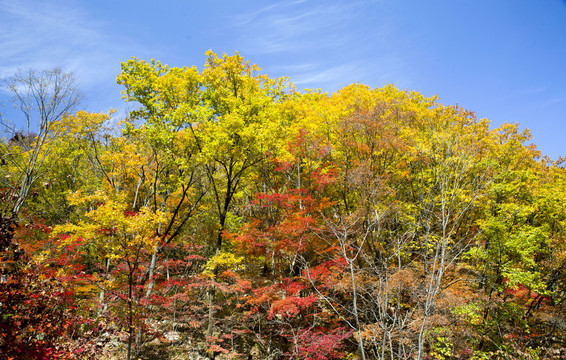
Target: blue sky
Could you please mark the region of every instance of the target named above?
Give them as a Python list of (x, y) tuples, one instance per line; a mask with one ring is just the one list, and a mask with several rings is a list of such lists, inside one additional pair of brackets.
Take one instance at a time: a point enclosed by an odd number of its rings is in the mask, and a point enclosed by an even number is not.
[(262, 71), (274, 77), (289, 76), (299, 89), (317, 88), (330, 93), (356, 81), (378, 88), (390, 83), (401, 89), (416, 90), (427, 96), (438, 95), (442, 104), (457, 104), (475, 111), (479, 117), (489, 118), (494, 126), (507, 122), (516, 122), (533, 132), (535, 143), (541, 151), (555, 159), (566, 154), (565, 136), (566, 128), (566, 0), (458, 0), (292, 1), (234, 1), (214, 0), (204, 1), (172, 0), (149, 1), (87, 0), (0, 0), (0, 79), (12, 75), (19, 69), (43, 69), (57, 66), (76, 74), (85, 97), (83, 107), (90, 111), (104, 111), (116, 107), (122, 115), (129, 107), (121, 101), (120, 87), (114, 82), (122, 62), (134, 56), (145, 59), (154, 58), (172, 66), (195, 66), (202, 68), (207, 50), (232, 54), (237, 50), (246, 58), (262, 67)]

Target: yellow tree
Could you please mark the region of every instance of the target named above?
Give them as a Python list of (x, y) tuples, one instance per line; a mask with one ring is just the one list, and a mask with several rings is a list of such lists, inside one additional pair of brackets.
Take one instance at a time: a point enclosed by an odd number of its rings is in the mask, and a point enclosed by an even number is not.
[[(170, 213), (180, 216), (181, 204), (187, 197), (189, 186), (196, 182), (204, 186), (200, 192), (191, 192), (193, 205), (202, 199), (205, 192), (209, 194), (206, 200), (211, 206), (214, 231), (213, 238), (207, 239), (213, 251), (219, 253), (222, 247), (223, 236), (236, 193), (247, 186), (244, 180), (250, 173), (252, 169), (277, 150), (274, 140), (279, 132), (280, 123), (276, 114), (276, 103), (285, 98), (285, 79), (274, 80), (265, 75), (259, 74), (259, 67), (250, 64), (239, 55), (218, 57), (210, 51), (204, 69), (200, 74), (195, 68), (172, 68), (153, 60), (149, 63), (142, 60), (134, 59), (122, 64), (122, 72), (118, 77), (118, 82), (126, 87), (124, 98), (128, 101), (136, 101), (142, 105), (139, 110), (132, 112), (132, 120), (143, 120), (138, 132), (132, 122), (126, 129), (131, 136), (142, 136), (155, 155), (156, 165), (152, 184), (171, 184), (181, 188), (180, 200)], [(160, 208), (155, 198), (158, 192), (153, 189), (154, 208)], [(161, 191), (162, 205), (167, 203), (166, 196)], [(173, 228), (169, 225), (162, 227), (168, 231)], [(176, 177), (176, 182), (169, 182), (172, 176)]]
[[(437, 305), (447, 283), (447, 271), (474, 242), (477, 234), (474, 230), (475, 220), (488, 191), (489, 185), (497, 175), (494, 159), (488, 154), (495, 141), (486, 121), (478, 121), (471, 112), (438, 104), (435, 98), (428, 99), (419, 94), (400, 91), (391, 86), (380, 89), (372, 89), (359, 85), (352, 85), (321, 101), (326, 105), (315, 109), (310, 116), (322, 124), (315, 131), (323, 131), (320, 137), (326, 138), (330, 154), (338, 169), (338, 179), (333, 196), (339, 205), (326, 220), (326, 238), (339, 252), (346, 265), (350, 302), (337, 309), (357, 334), (361, 358), (371, 349), (374, 358), (409, 358), (416, 352), (421, 359), (435, 339), (430, 337), (431, 318), (444, 315)], [(407, 307), (410, 300), (414, 306)]]
[[(201, 94), (202, 78), (195, 67), (171, 68), (154, 60), (148, 62), (134, 58), (122, 64), (122, 70), (118, 77), (118, 83), (125, 86), (123, 93), (125, 101), (135, 101), (141, 105), (140, 109), (130, 112), (130, 120), (126, 122), (125, 135), (138, 146), (142, 153), (146, 154), (146, 160), (139, 163), (134, 187), (132, 208), (142, 205), (150, 206), (156, 211), (162, 211), (168, 214), (167, 221), (158, 224), (156, 231), (163, 238), (165, 243), (169, 243), (181, 234), (183, 228), (194, 214), (200, 201), (206, 193), (203, 183), (199, 164), (195, 160), (198, 145), (186, 129), (189, 124), (195, 121)], [(158, 254), (161, 250), (159, 244), (155, 244), (148, 276), (149, 280), (146, 293), (148, 298), (154, 285), (153, 278)], [(136, 121), (143, 122), (136, 126)]]
[[(143, 276), (143, 265), (148, 262), (148, 257), (158, 240), (158, 235), (155, 231), (158, 224), (164, 220), (163, 214), (146, 207), (142, 207), (136, 212), (129, 211), (130, 204), (123, 197), (106, 193), (100, 191), (90, 195), (78, 192), (71, 195), (69, 200), (72, 205), (88, 209), (77, 223), (59, 226), (55, 228), (54, 234), (63, 234), (67, 236), (60, 244), (64, 246), (77, 241), (92, 252), (102, 267), (107, 267), (107, 259), (113, 260), (114, 270), (100, 276), (96, 275), (89, 279), (101, 290), (110, 293), (110, 298), (114, 298), (126, 305), (125, 322), (128, 334), (127, 360), (131, 357), (136, 326), (141, 326), (140, 318), (135, 315), (139, 312), (138, 305), (144, 294), (139, 290), (140, 280)], [(114, 310), (121, 314), (120, 308)]]
[(260, 68), (247, 62), (237, 53), (231, 56), (224, 54), (221, 58), (211, 52), (207, 52), (208, 58), (202, 73), (204, 90), (197, 124), (190, 124), (190, 129), (199, 147), (199, 156), (205, 167), (210, 186), (218, 223), (218, 228), (215, 247), (216, 251), (221, 250), (224, 231), (233, 200), (238, 190), (245, 187), (244, 179), (250, 170), (277, 152), (277, 138), (282, 131), (282, 125), (277, 116), (276, 104), (286, 97), (286, 79), (271, 79), (266, 75), (259, 74)]
[[(496, 130), (497, 147), (492, 150), (493, 156), (498, 158), (498, 169), (503, 175), (491, 184), (485, 206), (483, 218), (479, 224), (483, 232), (479, 243), (467, 253), (476, 272), (477, 289), (482, 296), (467, 308), (481, 320), (470, 326), (480, 340), (476, 345), (479, 351), (495, 351), (506, 346), (512, 352), (519, 352), (529, 348), (535, 351), (551, 352), (565, 344), (556, 340), (556, 323), (562, 321), (564, 295), (558, 289), (565, 279), (564, 234), (565, 226), (564, 193), (565, 172), (559, 163), (540, 156), (540, 152), (532, 145), (524, 145), (532, 138), (529, 130), (519, 131), (517, 124), (506, 124)], [(523, 335), (528, 332), (528, 339)]]
[[(209, 50), (205, 67), (200, 74), (195, 67), (169, 67), (154, 60), (147, 62), (133, 58), (122, 65), (122, 72), (118, 77), (118, 82), (126, 87), (124, 94), (125, 100), (138, 102), (143, 106), (131, 113), (132, 119), (144, 121), (142, 127), (150, 143), (156, 147), (167, 147), (168, 152), (174, 151), (171, 141), (177, 136), (183, 137), (183, 141), (193, 145), (192, 151), (198, 155), (198, 164), (202, 166), (214, 204), (218, 223), (215, 248), (221, 249), (222, 234), (236, 190), (242, 185), (241, 179), (251, 168), (277, 149), (274, 142), (281, 127), (275, 104), (286, 98), (286, 79), (271, 79), (266, 75), (259, 74), (260, 68), (245, 61), (239, 54), (218, 56)], [(186, 163), (190, 154), (183, 154), (185, 159), (177, 159)]]

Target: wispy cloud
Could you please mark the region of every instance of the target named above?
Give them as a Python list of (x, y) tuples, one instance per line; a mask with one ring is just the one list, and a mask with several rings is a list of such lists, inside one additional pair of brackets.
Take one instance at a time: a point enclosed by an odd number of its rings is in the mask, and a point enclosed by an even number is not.
[[(301, 88), (322, 88), (326, 91), (332, 91), (353, 82), (360, 82), (378, 86), (391, 82), (398, 83), (407, 73), (402, 57), (396, 54), (391, 40), (392, 26), (381, 12), (383, 8), (380, 1), (340, 0), (329, 2), (318, 2), (307, 0), (284, 1), (277, 0), (262, 8), (253, 3), (239, 12), (228, 10), (222, 15), (220, 10), (207, 6), (201, 17), (207, 19), (203, 37), (218, 51), (227, 51), (231, 48), (239, 50), (244, 57), (258, 63), (272, 76), (288, 76)], [(106, 106), (123, 106), (115, 80), (121, 62), (135, 54), (141, 57), (156, 56), (157, 47), (162, 46), (172, 53), (188, 57), (186, 49), (173, 47), (171, 43), (145, 39), (130, 31), (130, 39), (123, 29), (94, 16), (80, 0), (61, 0), (56, 3), (38, 0), (0, 0), (0, 78), (11, 76), (19, 69), (43, 69), (57, 66), (76, 74), (81, 88), (100, 103), (107, 101)], [(165, 38), (179, 30), (192, 31), (192, 28), (172, 26), (170, 19), (157, 16), (155, 22), (163, 25), (158, 29)], [(101, 107), (87, 100), (92, 109)], [(126, 20), (126, 26), (133, 26), (131, 20)], [(108, 100), (110, 91), (115, 100)], [(166, 13), (169, 18), (176, 14)]]
[(76, 73), (81, 89), (97, 88), (102, 82), (106, 87), (114, 86), (116, 74), (119, 70), (119, 65), (131, 50), (139, 46), (134, 42), (109, 32), (107, 24), (102, 21), (95, 20), (81, 10), (74, 0), (67, 0), (58, 2), (5, 0), (0, 0), (0, 49), (0, 78), (10, 77), (19, 69), (44, 69), (56, 67)]
[(376, 57), (370, 61), (366, 60), (354, 60), (340, 64), (330, 65), (323, 65), (315, 63), (294, 65), (278, 68), (279, 72), (287, 74), (292, 77), (293, 82), (300, 88), (323, 88), (331, 90), (335, 90), (355, 82), (367, 84), (386, 84), (391, 83), (393, 79), (399, 78), (402, 71), (400, 67), (400, 61), (396, 61), (394, 57), (386, 57)]
[(535, 103), (537, 107), (542, 108), (561, 105), (562, 104), (566, 105), (566, 94), (563, 92), (556, 92), (555, 89), (550, 89), (546, 86), (538, 86), (529, 88), (519, 89), (510, 93), (508, 96), (504, 97), (504, 100), (511, 102), (520, 102), (521, 104), (530, 103)]
[(542, 107), (546, 107), (559, 104), (565, 104), (566, 106), (566, 94), (562, 94), (562, 95), (555, 96), (550, 98), (546, 101), (541, 104)]
[(345, 1), (327, 2), (299, 1), (287, 2), (281, 1), (265, 7), (234, 15), (230, 20), (231, 30), (239, 35), (240, 48), (243, 54), (251, 54), (257, 58), (266, 58), (271, 65), (270, 73), (274, 70), (284, 75), (288, 75), (294, 83), (300, 87), (326, 88), (324, 90), (333, 90), (353, 82), (370, 82), (382, 84), (395, 81), (397, 77), (402, 77), (403, 60), (393, 52), (390, 41), (391, 27), (387, 18), (379, 13), (380, 1)]
[(350, 32), (343, 29), (357, 7), (354, 2), (346, 3), (337, 3), (333, 5), (325, 4), (315, 4), (305, 1), (294, 1), (274, 4), (247, 14), (243, 14), (236, 18), (246, 17), (246, 21), (240, 21), (236, 20), (233, 24), (243, 36), (249, 39), (248, 47), (254, 51), (268, 53), (287, 51), (300, 52), (306, 49), (323, 48), (332, 44), (336, 45), (344, 42)]
[(539, 86), (537, 87), (533, 87), (521, 88), (517, 89), (514, 91), (509, 93), (506, 97), (506, 99), (514, 99), (528, 97), (533, 96), (537, 96), (543, 94), (547, 91), (546, 87)]
[(287, 7), (292, 6), (296, 6), (307, 1), (308, 0), (299, 0), (295, 1), (291, 1), (275, 3), (266, 6), (259, 9), (255, 9), (237, 14), (232, 14), (229, 18), (232, 24), (232, 25), (241, 27), (249, 25), (265, 14), (270, 14), (274, 12), (278, 12)]

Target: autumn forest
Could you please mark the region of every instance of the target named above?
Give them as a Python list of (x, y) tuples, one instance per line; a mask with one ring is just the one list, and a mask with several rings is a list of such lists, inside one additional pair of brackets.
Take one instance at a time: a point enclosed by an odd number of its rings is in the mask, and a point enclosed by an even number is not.
[(377, 89), (354, 83), (330, 95), (316, 90), (297, 91), (289, 78), (271, 78), (238, 54), (220, 56), (208, 51), (204, 67), (179, 67), (133, 58), (123, 63), (117, 79), (130, 114), (119, 119), (114, 111), (92, 113), (84, 111), (74, 77), (58, 69), (20, 72), (5, 82), (13, 100), (1, 116), (0, 165), (0, 359), (305, 359), (309, 360), (432, 359), (562, 359), (566, 357), (566, 170), (561, 162), (545, 157), (531, 142), (530, 133), (516, 124), (492, 125), (469, 110), (388, 85)]

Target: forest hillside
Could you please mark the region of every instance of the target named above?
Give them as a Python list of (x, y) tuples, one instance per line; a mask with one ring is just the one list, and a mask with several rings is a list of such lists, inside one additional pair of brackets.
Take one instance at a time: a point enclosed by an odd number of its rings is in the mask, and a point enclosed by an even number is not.
[(79, 93), (72, 76), (59, 70), (19, 73), (7, 82), (22, 121), (1, 117), (4, 134), (0, 144), (0, 239), (2, 278), (0, 285), (0, 358), (5, 359), (360, 359), (561, 359), (566, 357), (566, 171), (560, 162), (544, 157), (530, 142), (530, 133), (513, 123), (494, 128), (471, 111), (389, 85), (379, 89), (353, 83), (332, 94), (296, 90), (289, 79), (268, 77), (238, 54), (218, 56), (209, 51), (204, 67), (175, 67), (135, 58), (124, 62), (116, 80), (123, 88), (123, 97), (134, 109), (125, 120), (113, 118), (113, 112), (91, 113), (81, 110)]

